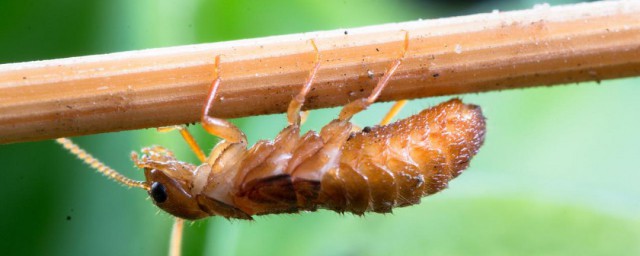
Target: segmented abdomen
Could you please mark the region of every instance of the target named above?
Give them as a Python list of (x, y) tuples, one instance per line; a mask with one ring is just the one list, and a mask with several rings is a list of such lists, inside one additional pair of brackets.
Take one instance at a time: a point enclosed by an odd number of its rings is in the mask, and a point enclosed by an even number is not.
[[(227, 202), (237, 210), (225, 217), (244, 218), (254, 215), (308, 211), (324, 208), (336, 211), (362, 214), (367, 211), (390, 212), (393, 207), (405, 206), (418, 203), (421, 197), (435, 193), (445, 188), (450, 180), (462, 172), (483, 143), (485, 131), (485, 120), (478, 106), (463, 104), (459, 99), (454, 99), (387, 126), (378, 126), (355, 133), (351, 133), (351, 124), (346, 121), (335, 120), (323, 128), (320, 134), (308, 133), (299, 139), (297, 128), (287, 128), (280, 133), (273, 142), (260, 141), (238, 161), (238, 168), (232, 168), (225, 173), (233, 173), (232, 192), (222, 183), (213, 184), (211, 189), (220, 191), (207, 194), (218, 201)], [(232, 198), (225, 201), (225, 196), (215, 196), (227, 194)]]
[(447, 187), (448, 182), (468, 167), (470, 159), (475, 155), (484, 141), (485, 127), (485, 120), (478, 106), (463, 104), (459, 99), (454, 99), (429, 109), (424, 110), (418, 114), (386, 126), (380, 126), (352, 135), (343, 146), (339, 166), (325, 173), (321, 181), (317, 202), (321, 207), (341, 212), (346, 211), (361, 214), (367, 211), (382, 212), (390, 212), (393, 207), (405, 206), (419, 203), (421, 197), (435, 193)]

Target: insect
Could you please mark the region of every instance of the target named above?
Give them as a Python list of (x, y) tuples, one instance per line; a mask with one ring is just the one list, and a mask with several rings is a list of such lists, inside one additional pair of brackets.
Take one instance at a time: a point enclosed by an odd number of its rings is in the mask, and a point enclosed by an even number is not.
[(208, 115), (215, 101), (221, 79), (219, 74), (220, 56), (215, 57), (215, 75), (202, 116), (203, 129), (222, 139), (206, 157), (188, 132), (181, 128), (180, 132), (203, 163), (199, 165), (178, 161), (170, 150), (157, 146), (142, 149), (142, 156), (132, 152), (132, 158), (136, 166), (144, 170), (146, 181), (134, 181), (107, 167), (64, 137), (56, 141), (102, 173), (128, 186), (144, 188), (159, 208), (181, 219), (195, 220), (211, 216), (248, 220), (257, 215), (288, 213), (324, 209), (361, 215), (367, 212), (389, 213), (393, 208), (417, 204), (423, 196), (433, 194), (445, 188), (448, 182), (462, 172), (484, 142), (485, 120), (478, 106), (464, 104), (458, 99), (451, 100), (394, 123), (358, 130), (349, 122), (352, 117), (374, 103), (402, 62), (409, 47), (409, 34), (405, 33), (402, 55), (394, 61), (368, 97), (351, 102), (344, 106), (338, 117), (322, 128), (319, 134), (312, 131), (300, 136), (301, 109), (320, 66), (320, 53), (314, 41), (310, 41), (315, 52), (315, 64), (301, 90), (291, 101), (287, 113), (288, 125), (271, 141), (261, 140), (248, 149), (246, 135), (230, 122)]

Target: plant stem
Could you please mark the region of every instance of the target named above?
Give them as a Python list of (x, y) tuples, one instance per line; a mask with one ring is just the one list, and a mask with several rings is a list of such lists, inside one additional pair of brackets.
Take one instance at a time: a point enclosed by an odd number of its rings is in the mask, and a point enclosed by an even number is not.
[(227, 118), (284, 112), (293, 95), (297, 93), (313, 65), (314, 52), (309, 40), (314, 39), (320, 51), (320, 69), (304, 107), (310, 109), (338, 106), (367, 95), (392, 61), (396, 60), (401, 52), (405, 31), (409, 33), (410, 41), (406, 58), (379, 100), (384, 101), (570, 83), (640, 75), (640, 1), (609, 1), (553, 7), (543, 6), (521, 11), (491, 13), (441, 19), (389, 24), (352, 29), (316, 32), (227, 42), (183, 46), (62, 59), (0, 65), (0, 143), (18, 142), (198, 122), (213, 76), (214, 56), (221, 55), (220, 73), (222, 84), (212, 115)]

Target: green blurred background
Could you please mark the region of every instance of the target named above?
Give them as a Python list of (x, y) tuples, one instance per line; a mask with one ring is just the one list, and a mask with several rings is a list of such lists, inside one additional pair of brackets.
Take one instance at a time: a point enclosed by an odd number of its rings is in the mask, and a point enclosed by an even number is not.
[[(371, 214), (361, 217), (324, 212), (258, 217), (254, 222), (230, 221), (216, 217), (188, 224), (185, 236), (185, 255), (603, 255), (640, 255), (640, 175), (637, 164), (640, 154), (640, 78), (630, 78), (608, 81), (460, 96), (467, 102), (481, 105), (488, 120), (486, 143), (467, 171), (441, 193), (424, 199), (420, 205), (398, 209), (387, 215)], [(407, 1), (360, 0), (328, 1), (204, 1), (152, 0), (76, 1), (67, 0), (31, 1), (2, 0), (0, 4), (0, 63), (46, 59), (322, 30), (485, 12), (531, 8), (535, 1)], [(172, 218), (154, 207), (143, 191), (125, 188), (97, 174), (51, 141), (0, 145), (0, 252), (5, 255), (162, 255), (166, 253)], [(177, 133), (161, 134), (152, 129), (80, 137), (74, 140), (106, 163), (129, 176), (140, 178), (141, 172), (133, 168), (128, 156), (130, 151), (153, 144), (169, 147), (183, 160), (198, 162)], [(248, 134), (250, 141), (273, 137), (286, 123), (285, 115), (270, 115), (233, 120)], [(357, 116), (354, 121), (359, 125), (376, 124), (391, 105), (384, 102)], [(313, 111), (304, 129), (318, 129), (335, 117), (339, 109)], [(450, 97), (413, 100), (400, 114), (403, 118)], [(217, 141), (194, 125), (192, 130), (207, 149)], [(553, 5), (571, 1), (551, 1)]]

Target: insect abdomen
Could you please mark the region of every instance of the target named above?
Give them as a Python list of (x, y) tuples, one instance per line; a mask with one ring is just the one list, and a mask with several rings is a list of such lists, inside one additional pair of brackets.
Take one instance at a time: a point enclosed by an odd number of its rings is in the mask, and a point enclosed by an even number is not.
[[(233, 204), (247, 216), (254, 215), (308, 211), (324, 208), (340, 212), (346, 211), (359, 214), (369, 211), (385, 213), (397, 207), (419, 203), (421, 197), (435, 193), (445, 188), (448, 182), (462, 172), (483, 143), (486, 123), (478, 106), (463, 104), (459, 99), (454, 99), (392, 124), (366, 129), (350, 136), (351, 124), (347, 121), (335, 120), (323, 128), (320, 134), (308, 133), (299, 139), (295, 139), (298, 130), (286, 129), (278, 135), (274, 142), (258, 142), (242, 159), (237, 161), (238, 169), (232, 168), (226, 172), (235, 173), (234, 181)], [(229, 192), (220, 186), (212, 186), (212, 189), (221, 188), (221, 193), (207, 193), (212, 198), (223, 198), (218, 196)], [(240, 214), (225, 217), (240, 218)]]
[(456, 98), (408, 118), (389, 125), (374, 127), (370, 131), (357, 133), (344, 144), (339, 166), (327, 172), (321, 180), (318, 202), (322, 207), (341, 212), (346, 211), (361, 214), (367, 211), (382, 212), (391, 212), (393, 207), (405, 206), (418, 203), (421, 197), (435, 193), (447, 187), (449, 181), (460, 174), (468, 165), (470, 160), (477, 152), (484, 140), (485, 128), (485, 120), (479, 107), (472, 105), (466, 105)]

